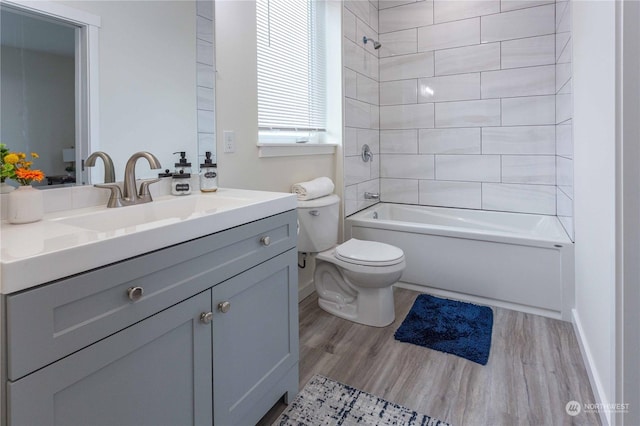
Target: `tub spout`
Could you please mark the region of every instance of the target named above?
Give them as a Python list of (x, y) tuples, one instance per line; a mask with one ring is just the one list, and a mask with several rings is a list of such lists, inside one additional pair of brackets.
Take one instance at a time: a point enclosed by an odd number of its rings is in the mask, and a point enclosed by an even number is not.
[(365, 200), (379, 200), (380, 198), (380, 197), (379, 193), (365, 192), (364, 195)]

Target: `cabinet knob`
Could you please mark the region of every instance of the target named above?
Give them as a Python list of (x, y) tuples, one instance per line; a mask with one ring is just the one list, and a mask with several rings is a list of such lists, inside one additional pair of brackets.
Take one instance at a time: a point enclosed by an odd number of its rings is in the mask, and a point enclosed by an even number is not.
[(230, 309), (230, 302), (228, 301), (223, 301), (225, 302), (220, 302), (218, 305), (218, 310), (223, 313), (227, 313)]
[(200, 316), (200, 321), (205, 324), (209, 324), (211, 321), (213, 317), (213, 313), (211, 312), (202, 312)]
[(143, 296), (144, 290), (142, 287), (129, 287), (127, 291), (128, 298), (132, 301), (137, 301)]
[(264, 246), (269, 246), (271, 242), (269, 236), (262, 236), (260, 239), (261, 244)]

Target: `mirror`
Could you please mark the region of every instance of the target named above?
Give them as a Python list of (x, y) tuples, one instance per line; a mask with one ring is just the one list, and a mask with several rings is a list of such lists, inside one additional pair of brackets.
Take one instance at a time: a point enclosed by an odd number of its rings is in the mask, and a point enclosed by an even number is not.
[[(73, 165), (65, 161), (75, 154), (76, 184), (103, 182), (103, 170), (101, 161), (82, 175), (82, 161), (91, 152), (100, 150), (108, 153), (113, 159), (117, 180), (122, 180), (126, 161), (136, 151), (149, 151), (158, 157), (164, 169), (174, 170), (175, 151), (185, 151), (195, 174), (207, 151), (215, 152), (213, 30), (213, 1), (69, 1), (31, 2), (27, 0), (2, 0), (2, 5), (19, 14), (36, 13), (44, 23), (75, 32), (75, 140), (62, 142), (61, 147), (53, 144), (50, 129), (42, 141), (29, 136), (26, 151), (35, 151), (41, 155), (34, 167), (45, 169), (45, 161), (54, 160), (60, 164), (45, 173), (56, 175), (69, 172), (64, 169)], [(14, 150), (18, 149), (5, 129), (5, 104), (16, 100), (6, 96), (2, 87), (2, 118), (0, 140)], [(150, 170), (147, 163), (139, 161), (136, 168), (137, 178), (155, 177), (160, 170)], [(34, 126), (22, 122), (23, 127), (12, 133), (34, 135)], [(82, 60), (88, 75), (85, 81), (79, 78), (78, 69), (83, 69)], [(97, 18), (97, 24), (87, 25), (82, 23)], [(84, 108), (86, 116), (77, 114)], [(68, 151), (73, 146), (76, 152)], [(3, 75), (5, 58), (3, 54)]]

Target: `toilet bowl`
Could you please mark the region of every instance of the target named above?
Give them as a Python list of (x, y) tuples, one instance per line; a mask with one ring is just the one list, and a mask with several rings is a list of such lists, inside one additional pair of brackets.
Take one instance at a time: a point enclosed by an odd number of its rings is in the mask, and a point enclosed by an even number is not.
[(319, 306), (324, 310), (339, 317), (362, 324), (379, 327), (383, 327), (392, 323), (395, 318), (394, 302), (392, 285), (400, 278), (405, 268), (404, 254), (401, 249), (382, 243), (352, 239), (336, 247), (316, 254), (316, 269), (314, 275), (314, 283), (318, 296)]
[(318, 295), (318, 304), (324, 310), (339, 317), (362, 324), (379, 327), (387, 326), (395, 320), (395, 314), (392, 285), (399, 280), (405, 268), (405, 259), (402, 250), (394, 246), (378, 242), (351, 239), (338, 246), (339, 199), (335, 194), (309, 201), (298, 201), (298, 220), (299, 226), (298, 251), (315, 256), (314, 286)]

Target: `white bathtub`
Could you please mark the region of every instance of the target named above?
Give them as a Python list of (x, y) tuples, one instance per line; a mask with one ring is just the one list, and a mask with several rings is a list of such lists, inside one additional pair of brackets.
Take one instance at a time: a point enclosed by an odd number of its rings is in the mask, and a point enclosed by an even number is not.
[(569, 321), (574, 297), (574, 254), (573, 245), (556, 217), (539, 215), (380, 203), (347, 218), (345, 222), (345, 233), (347, 237), (385, 242), (404, 249), (407, 267), (398, 286), (443, 296), (494, 305)]

